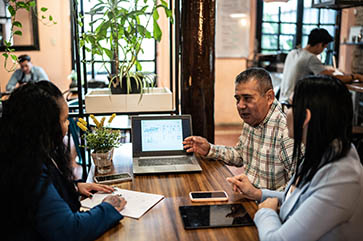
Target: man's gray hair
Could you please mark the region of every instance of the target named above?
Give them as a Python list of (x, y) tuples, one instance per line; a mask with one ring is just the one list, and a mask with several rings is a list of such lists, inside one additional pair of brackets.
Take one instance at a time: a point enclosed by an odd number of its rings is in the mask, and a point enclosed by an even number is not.
[(268, 91), (269, 89), (273, 89), (273, 87), (271, 77), (269, 72), (262, 68), (256, 67), (252, 67), (240, 73), (236, 78), (235, 82), (236, 86), (238, 84), (245, 83), (252, 80), (256, 80), (258, 84), (258, 88), (261, 94), (262, 95)]

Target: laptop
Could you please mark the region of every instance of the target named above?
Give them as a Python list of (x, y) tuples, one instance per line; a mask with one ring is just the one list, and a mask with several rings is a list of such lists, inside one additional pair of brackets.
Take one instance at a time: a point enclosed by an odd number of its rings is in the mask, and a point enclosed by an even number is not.
[(195, 157), (192, 153), (187, 154), (183, 147), (182, 143), (185, 138), (192, 135), (191, 116), (189, 115), (175, 115), (171, 116), (135, 116), (131, 117), (132, 131), (133, 161), (133, 174), (161, 173), (190, 172), (202, 171), (202, 170)]

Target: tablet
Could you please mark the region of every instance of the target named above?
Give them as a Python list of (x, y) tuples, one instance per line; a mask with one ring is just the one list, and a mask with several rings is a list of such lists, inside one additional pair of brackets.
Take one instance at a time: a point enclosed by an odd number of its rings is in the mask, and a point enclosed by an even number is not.
[(223, 204), (221, 205), (204, 205), (182, 206), (179, 207), (180, 214), (183, 221), (184, 227), (186, 229), (211, 228), (222, 227), (250, 226), (255, 224), (245, 209), (242, 204)]

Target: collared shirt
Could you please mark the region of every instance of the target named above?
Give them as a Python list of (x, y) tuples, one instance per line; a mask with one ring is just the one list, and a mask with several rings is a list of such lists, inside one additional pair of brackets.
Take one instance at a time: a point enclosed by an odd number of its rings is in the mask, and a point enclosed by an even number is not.
[(6, 86), (6, 91), (12, 91), (15, 87), (18, 82), (26, 82), (33, 81), (37, 82), (43, 80), (49, 80), (48, 76), (42, 68), (37, 66), (32, 66), (30, 73), (31, 74), (26, 75), (21, 69), (17, 69), (12, 75), (7, 85)]
[(244, 166), (245, 173), (249, 179), (256, 187), (277, 190), (282, 190), (295, 172), (296, 162), (292, 160), (294, 140), (289, 138), (285, 113), (282, 111), (281, 104), (275, 99), (268, 113), (263, 121), (258, 126), (253, 127), (245, 123), (243, 126), (242, 133), (236, 146), (232, 147), (212, 145), (207, 157), (224, 161), (227, 165)]

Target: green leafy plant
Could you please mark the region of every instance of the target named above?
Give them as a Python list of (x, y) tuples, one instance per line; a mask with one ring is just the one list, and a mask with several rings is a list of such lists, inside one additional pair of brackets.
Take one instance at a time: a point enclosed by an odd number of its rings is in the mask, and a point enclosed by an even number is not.
[[(21, 22), (17, 20), (17, 15), (18, 11), (23, 9), (28, 11), (32, 11), (36, 12), (35, 7), (36, 9), (36, 4), (35, 0), (22, 1), (14, 0), (3, 0), (7, 7), (7, 9), (10, 13), (11, 23), (10, 35), (9, 39), (4, 40), (5, 52), (2, 54), (4, 58), (4, 68), (8, 71), (14, 71), (16, 68), (17, 60), (17, 56), (12, 53), (16, 50), (12, 46), (12, 41), (15, 35), (22, 36), (22, 32), (21, 30), (22, 26)], [(57, 24), (56, 23), (51, 15), (45, 15), (48, 9), (44, 7), (40, 7), (41, 15), (36, 17), (44, 24), (47, 25)], [(8, 59), (11, 59), (12, 63), (10, 67), (7, 66)]]
[[(159, 14), (158, 9), (164, 9), (166, 15), (172, 22), (172, 13), (167, 4), (164, 0), (160, 0), (159, 4), (157, 0), (136, 0), (132, 1), (126, 0), (98, 0), (98, 3), (89, 12), (96, 17), (90, 24), (96, 29), (92, 32), (84, 32), (80, 39), (80, 46), (85, 47), (86, 51), (91, 52), (92, 54), (101, 56), (106, 70), (111, 78), (110, 82), (115, 88), (122, 85), (122, 78), (126, 78), (126, 83), (127, 93), (130, 93), (131, 87), (131, 81), (135, 81), (137, 87), (143, 94), (143, 88), (154, 85), (151, 77), (142, 73), (142, 67), (137, 58), (138, 54), (143, 52), (142, 43), (144, 39), (153, 39), (160, 41), (162, 36), (162, 32), (158, 24)], [(111, 60), (114, 67), (114, 71), (112, 74), (110, 70), (105, 64), (105, 57)], [(153, 23), (153, 29), (152, 34), (148, 29), (149, 24)], [(82, 25), (82, 21), (78, 22)]]
[[(84, 146), (89, 149), (94, 150), (94, 153), (105, 153), (109, 151), (113, 148), (121, 145), (121, 132), (118, 130), (114, 130), (104, 125), (105, 117), (104, 117), (99, 121), (92, 115), (90, 115), (96, 125), (96, 127), (92, 129), (87, 129), (87, 123), (84, 119), (80, 118), (78, 119), (77, 126), (82, 129), (86, 133), (82, 136), (85, 138), (87, 146)], [(109, 125), (117, 114), (113, 114), (108, 121)]]

